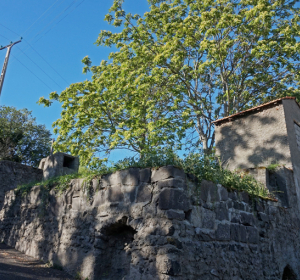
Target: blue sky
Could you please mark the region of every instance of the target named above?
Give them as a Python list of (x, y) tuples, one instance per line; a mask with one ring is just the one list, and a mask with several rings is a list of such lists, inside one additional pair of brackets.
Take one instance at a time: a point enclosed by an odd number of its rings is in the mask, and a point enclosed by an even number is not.
[[(52, 122), (59, 118), (61, 110), (58, 103), (54, 104), (49, 108), (45, 108), (36, 104), (37, 100), (42, 96), (47, 97), (51, 91), (60, 92), (71, 84), (88, 79), (89, 76), (82, 74), (82, 58), (88, 55), (92, 60), (94, 65), (99, 64), (103, 59), (107, 59), (108, 55), (112, 50), (108, 48), (98, 47), (94, 44), (101, 30), (115, 30), (105, 22), (104, 18), (112, 4), (113, 0), (17, 0), (0, 0), (0, 45), (5, 45), (18, 40), (22, 36), (22, 42), (14, 46), (12, 50), (0, 99), (0, 105), (13, 106), (19, 109), (26, 108), (30, 110), (39, 124), (45, 124), (48, 129), (52, 131)], [(125, 0), (124, 9), (129, 12), (142, 14), (146, 11), (148, 6), (146, 0)], [(1, 70), (5, 59), (6, 50), (0, 50)], [(123, 151), (117, 155), (113, 156), (113, 160), (129, 155)]]

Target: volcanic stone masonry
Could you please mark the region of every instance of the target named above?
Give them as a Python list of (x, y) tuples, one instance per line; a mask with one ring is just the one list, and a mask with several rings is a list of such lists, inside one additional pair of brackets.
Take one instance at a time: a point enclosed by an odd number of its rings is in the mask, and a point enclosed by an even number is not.
[(252, 199), (244, 192), (228, 192), (226, 188), (208, 181), (196, 182), (194, 177), (173, 166), (167, 166), (157, 169), (144, 169), (132, 168), (111, 174), (86, 182), (82, 179), (72, 180), (68, 189), (61, 193), (53, 188), (50, 192), (38, 185), (25, 195), (12, 190), (6, 192), (4, 203), (0, 212), (0, 240), (29, 255), (60, 266), (72, 275), (81, 275), (82, 279), (129, 280), (151, 280), (155, 279), (168, 280), (220, 279), (224, 280), (255, 279), (277, 280), (282, 279), (300, 279), (300, 269), (299, 232), (300, 228), (298, 203), (292, 171), (287, 169), (283, 169), (289, 188), (287, 199), (288, 206), (282, 204), (281, 200), (273, 201), (256, 198)]

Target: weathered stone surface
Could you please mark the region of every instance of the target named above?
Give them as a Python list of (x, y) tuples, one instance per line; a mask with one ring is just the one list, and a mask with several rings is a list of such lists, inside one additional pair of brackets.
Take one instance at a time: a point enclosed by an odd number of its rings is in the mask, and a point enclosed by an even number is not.
[(184, 193), (183, 191), (175, 189), (163, 189), (160, 194), (159, 197), (159, 203), (158, 205), (160, 209), (165, 210), (172, 209), (176, 209), (180, 210), (187, 211), (190, 209), (190, 205), (189, 201), (187, 197)]
[(197, 228), (195, 229), (197, 238), (201, 241), (211, 241), (215, 240), (215, 231), (208, 230), (199, 228)]
[(227, 189), (220, 185), (218, 185), (218, 189), (220, 197), (220, 200), (223, 201), (227, 201), (228, 199), (228, 193)]
[(43, 178), (46, 180), (51, 178), (54, 177), (78, 172), (79, 166), (79, 158), (65, 153), (58, 152), (41, 160), (39, 167), (43, 172)]
[[(160, 181), (147, 183), (147, 173), (142, 180), (141, 171), (133, 169), (104, 176), (100, 181), (94, 180), (82, 187), (83, 180), (73, 180), (66, 191), (61, 194), (54, 189), (47, 193), (40, 187), (34, 187), (28, 194), (22, 195), (12, 190), (6, 192), (3, 205), (0, 211), (0, 240), (34, 257), (42, 259), (47, 262), (57, 263), (74, 276), (79, 271), (84, 280), (87, 276), (89, 280), (104, 279), (108, 280), (123, 279), (144, 280), (161, 279), (183, 280), (190, 279), (213, 279), (234, 280), (281, 279), (286, 267), (294, 271), (290, 275), (300, 276), (299, 237), (299, 212), (297, 207), (283, 208), (280, 203), (258, 199), (247, 202), (244, 194), (234, 192), (228, 195), (222, 186), (205, 183), (206, 201), (194, 199), (195, 194), (188, 188), (182, 188), (183, 177), (164, 178)], [(213, 196), (217, 188), (219, 199)], [(131, 172), (128, 180), (123, 177)]]
[(172, 220), (175, 219), (180, 220), (184, 220), (185, 218), (185, 213), (183, 211), (179, 210), (167, 210), (166, 213), (167, 218)]
[(246, 227), (247, 233), (247, 238), (249, 243), (252, 243), (257, 244), (258, 242), (258, 230), (256, 228), (252, 227)]
[(158, 270), (163, 274), (174, 276), (179, 275), (181, 272), (181, 268), (179, 262), (176, 260), (174, 260), (168, 256), (162, 255), (160, 256), (158, 256), (157, 260), (158, 266)]
[(215, 221), (216, 215), (214, 212), (214, 211), (208, 209), (202, 208), (202, 227), (208, 229), (214, 229), (215, 225)]
[(228, 224), (219, 224), (216, 231), (216, 239), (222, 241), (226, 241), (230, 240), (230, 225)]
[(4, 160), (0, 160), (0, 210), (4, 202), (5, 193), (10, 190), (15, 189), (19, 185), (26, 184), (32, 182), (38, 182), (42, 181), (43, 177), (43, 171), (39, 169), (28, 166), (15, 162), (8, 161)]
[(253, 214), (250, 214), (242, 212), (240, 214), (241, 219), (240, 222), (244, 225), (249, 226), (253, 226), (255, 224), (254, 219), (254, 218)]
[(220, 203), (216, 208), (215, 213), (216, 211), (216, 219), (220, 220), (221, 221), (225, 220), (229, 220), (229, 215), (226, 203)]
[(136, 200), (136, 202), (150, 202), (150, 201), (152, 197), (152, 187), (147, 184), (141, 184), (138, 188)]
[(152, 170), (152, 174), (151, 179), (152, 182), (155, 182), (170, 178), (178, 178), (185, 179), (186, 177), (186, 176), (183, 170), (175, 167), (173, 166), (163, 166), (165, 167), (160, 167), (160, 168), (156, 170), (157, 169)]
[(144, 168), (146, 169), (142, 169), (138, 172), (140, 172), (140, 181), (146, 183), (150, 183), (151, 181), (151, 169), (149, 168)]
[(243, 243), (247, 242), (246, 231), (246, 227), (242, 226), (244, 225), (235, 224), (231, 224), (230, 227), (230, 231), (231, 239), (238, 242), (243, 242)]
[(171, 179), (166, 179), (162, 181), (158, 181), (157, 184), (159, 188), (171, 188), (186, 189), (187, 187), (186, 182), (184, 180), (176, 178), (169, 178)]
[(214, 183), (209, 181), (204, 180), (201, 182), (200, 189), (200, 199), (206, 202), (217, 202), (220, 200), (219, 195), (218, 188)]
[(108, 195), (107, 200), (110, 202), (119, 202), (123, 201), (124, 197), (123, 193), (120, 186), (111, 186), (108, 190)]
[(140, 170), (137, 168), (131, 168), (124, 170), (120, 171), (121, 183), (125, 185), (137, 186), (139, 184), (139, 180)]

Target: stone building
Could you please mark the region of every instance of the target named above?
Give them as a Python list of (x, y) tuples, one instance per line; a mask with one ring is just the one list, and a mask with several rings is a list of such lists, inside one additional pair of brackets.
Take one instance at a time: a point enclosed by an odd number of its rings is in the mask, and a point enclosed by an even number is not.
[(60, 152), (59, 152), (42, 159), (39, 165), (39, 169), (43, 169), (43, 178), (46, 180), (53, 177), (69, 174), (78, 172), (79, 166), (79, 157), (72, 156), (68, 154)]
[[(293, 97), (285, 97), (261, 105), (215, 121), (216, 148), (216, 152), (220, 159), (223, 166), (231, 170), (246, 169), (273, 191), (275, 188), (284, 205), (288, 205), (287, 199), (290, 189), (287, 182), (287, 172), (292, 172), (294, 178), (298, 200), (300, 201), (300, 111), (299, 105)], [(271, 173), (266, 169), (272, 164), (276, 164), (279, 166), (275, 172)]]

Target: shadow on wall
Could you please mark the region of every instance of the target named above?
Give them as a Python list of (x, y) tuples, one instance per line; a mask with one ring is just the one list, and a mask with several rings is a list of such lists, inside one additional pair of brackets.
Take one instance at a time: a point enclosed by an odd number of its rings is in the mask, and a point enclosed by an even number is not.
[[(138, 246), (138, 241), (134, 240), (134, 236), (137, 232), (129, 223), (131, 218), (125, 216), (121, 217), (116, 215), (107, 219), (105, 213), (100, 215), (96, 208), (91, 207), (85, 211), (77, 211), (67, 208), (71, 203), (68, 191), (58, 196), (53, 191), (49, 192), (39, 187), (34, 187), (32, 192), (25, 196), (17, 195), (9, 205), (5, 205), (5, 219), (1, 227), (5, 229), (0, 232), (1, 240), (20, 251), (34, 257), (61, 267), (73, 276), (80, 273), (82, 277), (92, 279), (122, 279), (127, 280), (140, 278), (131, 278), (132, 270), (138, 265), (138, 275), (149, 269), (146, 264), (141, 268), (140, 264), (146, 262), (143, 253), (135, 249), (133, 261), (131, 248)], [(160, 273), (153, 262), (151, 268), (154, 279)], [(30, 207), (21, 207), (26, 203)], [(36, 201), (40, 201), (36, 208), (35, 205)], [(151, 238), (145, 235), (144, 239)], [(78, 271), (73, 271), (75, 266)], [(10, 223), (14, 223), (13, 228)]]
[(281, 148), (284, 145), (288, 145), (287, 138), (280, 129), (277, 129), (276, 124), (278, 121), (275, 117), (262, 116), (255, 114), (244, 118), (240, 118), (231, 122), (231, 125), (224, 125), (219, 128), (219, 133), (223, 137), (217, 144), (221, 154), (221, 159), (224, 166), (238, 163), (237, 168), (246, 168), (265, 165), (268, 160), (268, 164), (277, 163), (278, 161), (286, 159), (286, 156)]

